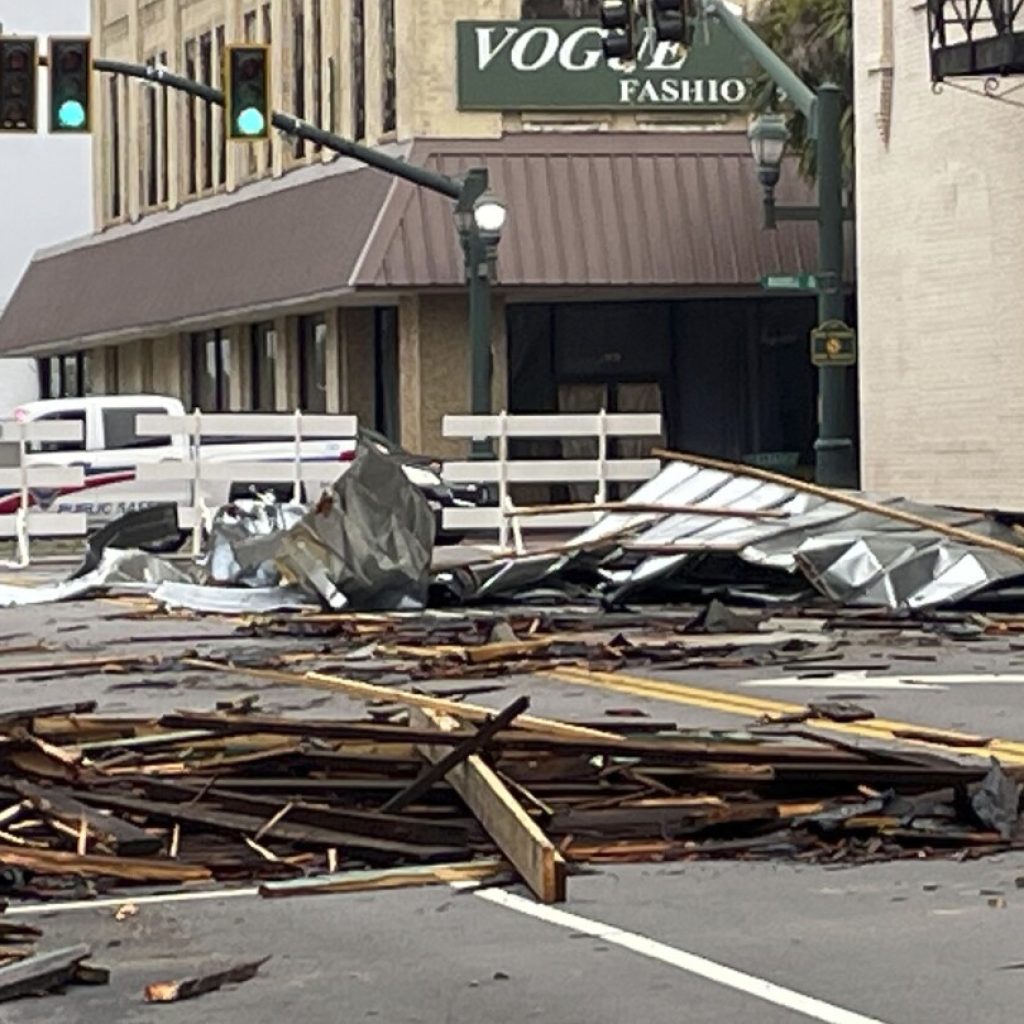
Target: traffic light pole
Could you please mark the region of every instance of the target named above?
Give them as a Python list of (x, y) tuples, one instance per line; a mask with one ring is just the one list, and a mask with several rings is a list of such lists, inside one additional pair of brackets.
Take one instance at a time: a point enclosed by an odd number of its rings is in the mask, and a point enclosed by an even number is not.
[[(375, 150), (314, 127), (291, 115), (273, 112), (271, 116), (272, 126), (304, 140), (321, 146), (456, 201), (460, 210), (471, 211), (474, 203), (487, 188), (488, 176), (485, 168), (473, 168), (460, 180), (407, 163)], [(488, 414), (491, 408), (490, 297), (490, 264), (494, 254), (473, 224), (461, 238), (468, 287), (471, 352), (471, 406), (473, 414)], [(139, 79), (158, 85), (172, 88), (223, 107), (226, 101), (222, 91), (175, 74), (163, 68), (108, 60), (97, 59), (92, 62), (95, 70)], [(474, 456), (483, 457), (490, 455), (490, 445), (474, 442)]]
[[(781, 220), (807, 220), (809, 216), (817, 220), (819, 233), (818, 304), (819, 323), (844, 319), (843, 273), (844, 255), (844, 211), (841, 154), (841, 97), (836, 85), (824, 84), (815, 92), (769, 47), (745, 21), (730, 10), (724, 0), (700, 0), (704, 13), (716, 17), (807, 119), (808, 134), (816, 143), (818, 202), (816, 208), (775, 208), (775, 216)], [(818, 437), (815, 442), (815, 481), (826, 486), (855, 487), (857, 480), (857, 462), (853, 442), (853, 418), (847, 392), (847, 368), (842, 366), (819, 366)]]

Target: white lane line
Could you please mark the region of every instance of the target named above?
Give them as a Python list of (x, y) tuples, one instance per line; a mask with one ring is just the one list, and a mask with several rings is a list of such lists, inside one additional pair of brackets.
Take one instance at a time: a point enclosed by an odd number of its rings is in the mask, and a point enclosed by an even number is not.
[(571, 931), (586, 934), (718, 984), (828, 1024), (884, 1024), (879, 1021), (761, 979), (694, 954), (688, 953), (638, 934), (534, 902), (501, 889), (490, 888), (475, 892), (475, 897)]
[(912, 682), (904, 677), (865, 676), (854, 673), (843, 673), (828, 677), (782, 677), (770, 679), (760, 679), (741, 681), (741, 688), (825, 689), (831, 690), (844, 689), (869, 690), (942, 691), (947, 689), (946, 685), (928, 682)]
[(133, 896), (129, 894), (119, 898), (112, 898), (9, 906), (4, 913), (5, 917), (18, 916), (119, 907), (129, 903), (137, 905), (198, 902), (199, 901), (258, 896), (259, 888), (251, 887), (242, 889), (211, 890), (191, 892)]

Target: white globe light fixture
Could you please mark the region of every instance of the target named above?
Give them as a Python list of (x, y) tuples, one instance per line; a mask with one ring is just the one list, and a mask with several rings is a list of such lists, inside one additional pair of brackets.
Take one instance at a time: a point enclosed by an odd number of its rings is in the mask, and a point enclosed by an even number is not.
[(782, 160), (789, 140), (789, 132), (784, 115), (775, 114), (763, 114), (755, 119), (747, 132), (752, 154), (757, 165), (759, 179), (766, 188), (773, 188), (779, 181)]
[(507, 207), (497, 196), (489, 192), (485, 192), (473, 204), (473, 221), (482, 239), (489, 244), (495, 244), (500, 238), (507, 219)]

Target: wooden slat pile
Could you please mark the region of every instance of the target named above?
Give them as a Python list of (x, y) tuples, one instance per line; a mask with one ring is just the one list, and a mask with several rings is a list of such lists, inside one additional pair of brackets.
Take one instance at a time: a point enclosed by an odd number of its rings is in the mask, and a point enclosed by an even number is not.
[(606, 724), (557, 722), (527, 714), (525, 697), (500, 712), (405, 693), (406, 713), (388, 720), (283, 718), (247, 709), (176, 713), (157, 719), (104, 717), (90, 703), (34, 709), (0, 715), (0, 884), (8, 896), (52, 898), (122, 890), (126, 886), (259, 879), (265, 896), (467, 879), (490, 881), (518, 875), (545, 901), (562, 900), (570, 864), (588, 862), (666, 860), (713, 856), (786, 856), (809, 860), (880, 859), (932, 852), (983, 852), (1015, 846), (1020, 786), (998, 768), (968, 766), (921, 751), (854, 748), (826, 739), (688, 734), (665, 724), (612, 719)]

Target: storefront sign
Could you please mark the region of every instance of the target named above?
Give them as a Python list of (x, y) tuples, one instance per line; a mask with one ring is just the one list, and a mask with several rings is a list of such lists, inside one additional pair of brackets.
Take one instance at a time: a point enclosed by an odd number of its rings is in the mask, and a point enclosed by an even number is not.
[(465, 110), (572, 110), (576, 109), (737, 110), (749, 106), (752, 91), (751, 64), (737, 42), (725, 29), (714, 23), (699, 27), (695, 45), (679, 53), (672, 43), (651, 43), (643, 32), (643, 42), (635, 65), (607, 62), (602, 54), (603, 29), (596, 23), (573, 20), (472, 22), (457, 23), (459, 108)]

